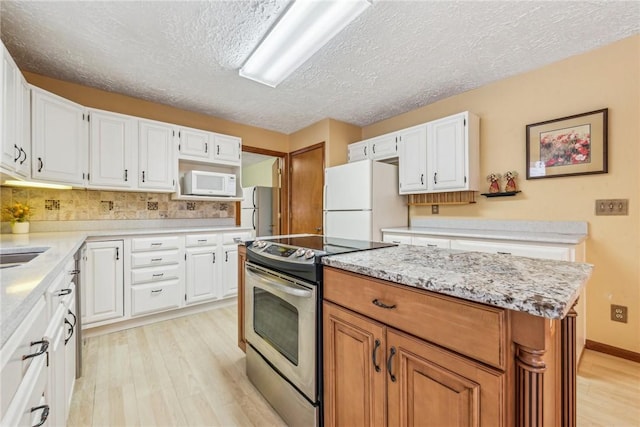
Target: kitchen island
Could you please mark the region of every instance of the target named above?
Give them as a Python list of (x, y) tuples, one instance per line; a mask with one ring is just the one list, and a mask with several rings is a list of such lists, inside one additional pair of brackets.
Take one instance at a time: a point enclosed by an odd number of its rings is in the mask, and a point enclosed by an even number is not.
[(575, 312), (573, 306), (593, 267), (587, 264), (439, 249), (407, 245), (324, 257), (323, 321), (324, 347), (324, 417), (326, 425), (400, 425), (420, 423), (430, 425), (550, 426), (575, 426)]

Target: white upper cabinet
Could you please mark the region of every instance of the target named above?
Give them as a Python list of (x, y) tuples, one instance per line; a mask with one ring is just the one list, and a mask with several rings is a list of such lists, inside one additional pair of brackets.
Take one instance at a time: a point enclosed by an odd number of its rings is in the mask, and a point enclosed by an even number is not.
[(398, 150), (399, 132), (395, 132), (354, 143), (348, 145), (348, 163), (365, 159), (380, 160), (386, 160), (396, 158), (398, 157)]
[(138, 120), (134, 117), (98, 110), (90, 110), (90, 150), (89, 154), (90, 162), (89, 187), (98, 187), (121, 188), (129, 189), (137, 187), (137, 163), (136, 159), (138, 140)]
[[(29, 178), (30, 170), (30, 104), (29, 88), (19, 69), (4, 46), (0, 42), (2, 62), (0, 69), (0, 98), (2, 109), (0, 120), (0, 137), (2, 142), (1, 165), (7, 172)], [(25, 108), (27, 109), (25, 117)]]
[(347, 147), (347, 158), (348, 162), (354, 162), (370, 158), (369, 157), (369, 141), (367, 140), (362, 141), (350, 144)]
[(174, 189), (175, 181), (176, 155), (174, 141), (175, 130), (174, 126), (164, 123), (146, 120), (139, 120), (139, 158), (138, 187), (142, 189), (161, 190), (166, 190), (170, 191)]
[(454, 191), (479, 190), (479, 118), (470, 112), (464, 112), (427, 123), (423, 125), (425, 133), (419, 137), (403, 136), (400, 143), (399, 154), (400, 194)]
[(182, 160), (186, 160), (206, 162), (211, 162), (213, 155), (213, 151), (211, 150), (212, 140), (210, 132), (195, 129), (185, 128), (180, 128), (178, 132), (179, 140), (179, 148), (178, 157)]
[(88, 170), (87, 145), (88, 147), (87, 114), (85, 108), (70, 101), (37, 88), (32, 88), (32, 175), (34, 179), (78, 186), (84, 186)]
[(400, 136), (399, 147), (399, 190), (400, 194), (405, 194), (423, 192), (427, 190), (427, 169), (426, 165), (427, 143), (427, 125), (420, 125), (403, 131)]
[(213, 139), (213, 161), (217, 163), (232, 165), (240, 165), (241, 161), (241, 152), (242, 148), (241, 138), (232, 136), (213, 133), (212, 135)]

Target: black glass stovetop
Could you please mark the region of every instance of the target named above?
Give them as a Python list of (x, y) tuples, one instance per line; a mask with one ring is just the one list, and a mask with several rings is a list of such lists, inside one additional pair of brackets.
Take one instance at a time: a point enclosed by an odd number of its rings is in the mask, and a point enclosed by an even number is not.
[(306, 236), (285, 237), (269, 238), (265, 238), (266, 241), (278, 244), (286, 245), (291, 247), (300, 248), (311, 249), (318, 255), (332, 255), (358, 251), (374, 249), (395, 246), (394, 244), (390, 243), (368, 241), (338, 238), (319, 235), (310, 235)]

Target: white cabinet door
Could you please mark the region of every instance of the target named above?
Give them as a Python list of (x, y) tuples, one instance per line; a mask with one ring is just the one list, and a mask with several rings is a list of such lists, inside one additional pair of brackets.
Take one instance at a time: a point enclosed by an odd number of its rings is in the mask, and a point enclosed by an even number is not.
[(63, 304), (57, 304), (57, 306), (45, 335), (45, 339), (49, 340), (48, 359), (48, 382), (47, 386), (50, 409), (48, 421), (47, 425), (58, 426), (62, 426), (66, 425), (66, 386), (65, 382), (66, 378), (65, 373), (66, 363), (64, 323), (65, 307)]
[(127, 188), (135, 187), (136, 179), (136, 171), (132, 168), (135, 164), (135, 154), (137, 150), (137, 120), (132, 117), (104, 111), (90, 110), (90, 167), (89, 186)]
[(86, 325), (92, 323), (123, 317), (124, 309), (123, 240), (119, 240), (99, 242), (87, 242), (83, 257), (82, 280), (82, 323)]
[(217, 247), (208, 247), (204, 248), (186, 248), (186, 303), (189, 304), (217, 299), (218, 265), (219, 261)]
[(31, 90), (26, 80), (20, 75), (19, 91), (18, 132), (18, 143), (20, 154), (15, 164), (15, 168), (16, 174), (25, 178), (29, 178), (31, 173)]
[(428, 150), (427, 154), (429, 177), (429, 188), (434, 191), (453, 190), (465, 189), (467, 181), (466, 171), (467, 157), (466, 131), (467, 113), (463, 113), (427, 123), (427, 132)]
[(3, 166), (13, 171), (16, 163), (19, 159), (21, 154), (18, 138), (18, 114), (19, 106), (18, 99), (19, 71), (15, 63), (4, 46), (2, 44), (2, 62), (1, 66), (2, 84), (1, 91), (2, 113), (2, 117), (0, 118), (1, 128), (0, 138), (2, 138), (2, 155), (0, 159)]
[(353, 162), (363, 160), (369, 158), (369, 145), (368, 141), (363, 141), (355, 143), (349, 144), (347, 147), (347, 156), (348, 162)]
[(198, 161), (204, 161), (209, 162), (212, 157), (211, 142), (212, 136), (210, 132), (195, 129), (185, 128), (181, 128), (178, 132), (179, 142), (179, 150), (178, 155), (179, 159)]
[(174, 189), (175, 179), (174, 172), (176, 160), (176, 155), (174, 147), (174, 138), (175, 132), (173, 126), (163, 123), (144, 120), (139, 120), (139, 148), (138, 152), (139, 160), (138, 187), (146, 189), (163, 190), (171, 191)]
[(238, 289), (237, 277), (238, 261), (238, 252), (237, 245), (224, 245), (223, 248), (222, 273), (221, 284), (221, 293), (220, 297), (223, 298), (229, 297), (237, 295)]
[(79, 325), (77, 321), (76, 302), (76, 292), (75, 285), (72, 284), (73, 292), (67, 296), (64, 301), (65, 311), (65, 365), (64, 373), (65, 379), (64, 383), (65, 387), (64, 398), (65, 396), (65, 419), (68, 418), (74, 388), (76, 373), (76, 362), (77, 336)]
[(427, 190), (427, 129), (426, 125), (421, 125), (402, 131), (399, 136), (399, 143), (398, 147), (399, 155), (399, 190), (400, 194), (408, 194), (418, 192), (423, 192)]
[(232, 165), (240, 165), (241, 159), (241, 138), (219, 134), (213, 134), (213, 156), (213, 162)]
[(67, 100), (39, 89), (32, 88), (32, 146), (33, 150), (32, 163), (32, 175), (34, 179), (79, 186), (84, 186), (87, 170), (87, 130), (85, 118), (86, 114), (83, 107)]
[(387, 134), (369, 140), (370, 154), (370, 158), (374, 160), (385, 160), (398, 157), (398, 142), (399, 136), (396, 134)]

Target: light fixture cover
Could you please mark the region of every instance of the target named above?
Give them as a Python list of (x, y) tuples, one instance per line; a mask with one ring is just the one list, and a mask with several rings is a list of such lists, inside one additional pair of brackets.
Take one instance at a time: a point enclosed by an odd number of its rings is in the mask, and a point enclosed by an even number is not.
[(371, 5), (370, 0), (295, 0), (251, 55), (240, 70), (239, 75), (274, 88), (300, 66), (365, 10)]

